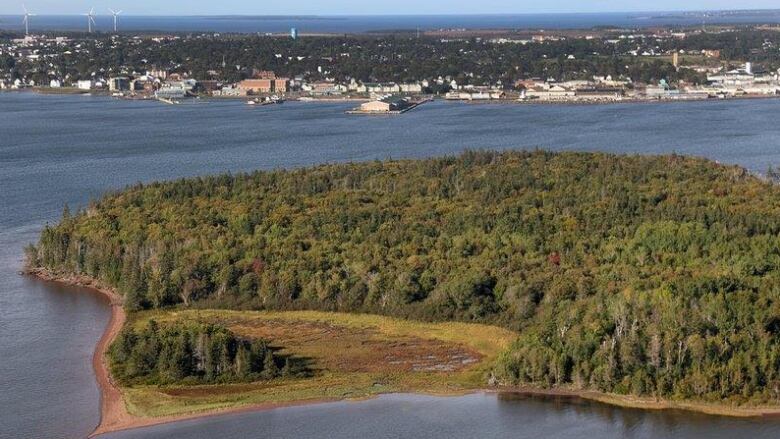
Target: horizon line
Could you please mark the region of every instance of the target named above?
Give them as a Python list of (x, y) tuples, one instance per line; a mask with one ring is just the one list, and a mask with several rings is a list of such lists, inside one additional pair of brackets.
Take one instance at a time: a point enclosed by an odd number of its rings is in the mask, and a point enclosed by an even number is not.
[[(735, 12), (762, 12), (771, 11), (780, 12), (780, 7), (776, 8), (751, 8), (729, 9), (669, 9), (647, 10), (615, 10), (593, 11), (555, 11), (519, 12), (457, 13), (331, 13), (320, 14), (298, 13), (258, 14), (254, 13), (238, 14), (219, 14), (205, 13), (201, 14), (137, 13), (128, 13), (123, 8), (123, 16), (142, 17), (275, 17), (279, 18), (330, 17), (406, 17), (439, 17), (512, 16), (535, 15), (600, 14), (634, 14), (657, 13), (712, 13)], [(36, 13), (37, 16), (82, 16), (81, 12), (63, 13)], [(0, 16), (24, 17), (24, 13), (0, 13)]]

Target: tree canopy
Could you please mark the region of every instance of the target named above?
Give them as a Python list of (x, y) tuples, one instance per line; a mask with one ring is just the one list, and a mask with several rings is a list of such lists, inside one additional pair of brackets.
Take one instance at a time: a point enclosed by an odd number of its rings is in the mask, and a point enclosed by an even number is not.
[(673, 397), (769, 401), (780, 394), (780, 188), (739, 168), (681, 156), (620, 156), (598, 153), (504, 152), (470, 151), (456, 157), (325, 165), (309, 168), (196, 178), (134, 186), (107, 196), (75, 214), (66, 211), (60, 224), (44, 228), (38, 246), (30, 251), (30, 263), (55, 270), (90, 275), (118, 288), (125, 295), (127, 308), (190, 307), (257, 309), (312, 309), (378, 313), (411, 318), (489, 322), (518, 330), (518, 342), (502, 357), (495, 371), (501, 382), (553, 386), (564, 385), (612, 392)]
[(191, 323), (178, 323), (161, 326), (151, 319), (142, 329), (136, 329), (131, 326), (123, 329), (109, 351), (113, 375), (123, 382), (131, 384), (165, 384), (189, 382), (196, 383), (230, 382), (277, 378), (284, 375), (289, 376), (294, 372), (288, 357), (280, 367), (281, 358), (277, 357), (265, 340), (246, 340), (238, 338), (229, 330), (220, 326)]

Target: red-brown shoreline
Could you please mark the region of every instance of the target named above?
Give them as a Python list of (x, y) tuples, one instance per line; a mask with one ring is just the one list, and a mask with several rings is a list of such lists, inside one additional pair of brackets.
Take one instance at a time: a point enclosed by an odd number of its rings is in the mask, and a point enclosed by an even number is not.
[[(187, 420), (232, 414), (267, 410), (343, 400), (338, 398), (266, 403), (152, 418), (135, 416), (128, 412), (123, 400), (121, 390), (112, 380), (106, 358), (107, 350), (124, 325), (127, 316), (122, 306), (124, 300), (115, 290), (90, 277), (68, 274), (59, 274), (43, 268), (25, 270), (25, 274), (47, 281), (86, 288), (101, 294), (109, 300), (111, 311), (111, 316), (104, 332), (97, 344), (93, 356), (93, 366), (101, 396), (100, 422), (89, 437), (114, 432)], [(532, 387), (500, 387), (455, 393), (459, 395), (481, 392), (488, 393), (513, 393), (535, 396), (580, 398), (620, 407), (648, 410), (682, 410), (720, 416), (737, 417), (780, 417), (780, 407), (732, 407), (724, 404), (676, 401), (653, 398), (606, 394), (600, 392), (562, 388), (547, 389)]]
[(69, 275), (61, 275), (42, 268), (28, 270), (26, 273), (44, 280), (87, 288), (100, 294), (108, 299), (111, 310), (111, 315), (108, 323), (93, 353), (92, 363), (100, 393), (100, 422), (90, 436), (121, 429), (121, 426), (134, 424), (138, 420), (126, 410), (119, 387), (112, 381), (105, 355), (109, 347), (126, 321), (126, 314), (123, 309), (123, 299), (115, 290), (102, 284), (91, 278), (85, 276)]
[(86, 288), (100, 294), (108, 299), (111, 309), (111, 317), (94, 351), (92, 363), (100, 393), (100, 421), (89, 437), (114, 432), (192, 419), (231, 414), (336, 401), (336, 399), (320, 399), (274, 403), (252, 404), (240, 407), (228, 408), (185, 414), (151, 418), (135, 416), (127, 411), (120, 388), (112, 380), (106, 358), (107, 350), (121, 330), (126, 320), (122, 297), (113, 289), (88, 276), (55, 273), (45, 268), (27, 269), (24, 273), (45, 281)]

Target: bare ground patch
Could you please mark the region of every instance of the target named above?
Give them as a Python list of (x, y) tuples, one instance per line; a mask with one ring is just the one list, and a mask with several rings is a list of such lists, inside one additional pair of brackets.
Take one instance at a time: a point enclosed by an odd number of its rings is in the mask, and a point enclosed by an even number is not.
[(358, 328), (317, 321), (273, 319), (219, 319), (218, 323), (227, 326), (237, 334), (247, 337), (268, 339), (285, 347), (282, 353), (311, 359), (313, 368), (333, 372), (458, 372), (478, 363), (483, 357), (480, 353), (463, 345), (430, 338), (389, 335), (374, 327)]

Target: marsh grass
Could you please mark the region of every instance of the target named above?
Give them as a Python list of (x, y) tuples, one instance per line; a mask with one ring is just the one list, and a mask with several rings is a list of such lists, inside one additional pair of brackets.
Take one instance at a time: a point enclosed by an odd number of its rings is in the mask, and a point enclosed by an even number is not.
[(282, 312), (206, 310), (152, 311), (134, 314), (129, 324), (140, 326), (153, 319), (162, 324), (184, 321), (220, 323), (244, 338), (263, 337), (284, 346), (284, 354), (306, 359), (314, 372), (311, 377), (225, 385), (169, 386), (163, 387), (139, 386), (122, 389), (129, 412), (135, 415), (150, 417), (169, 416), (266, 404), (270, 405), (322, 400), (359, 399), (392, 392), (414, 392), (432, 394), (459, 394), (484, 387), (489, 369), (501, 351), (507, 348), (515, 336), (511, 331), (488, 325), (449, 322), (443, 323), (428, 323), (374, 315), (299, 311)]

